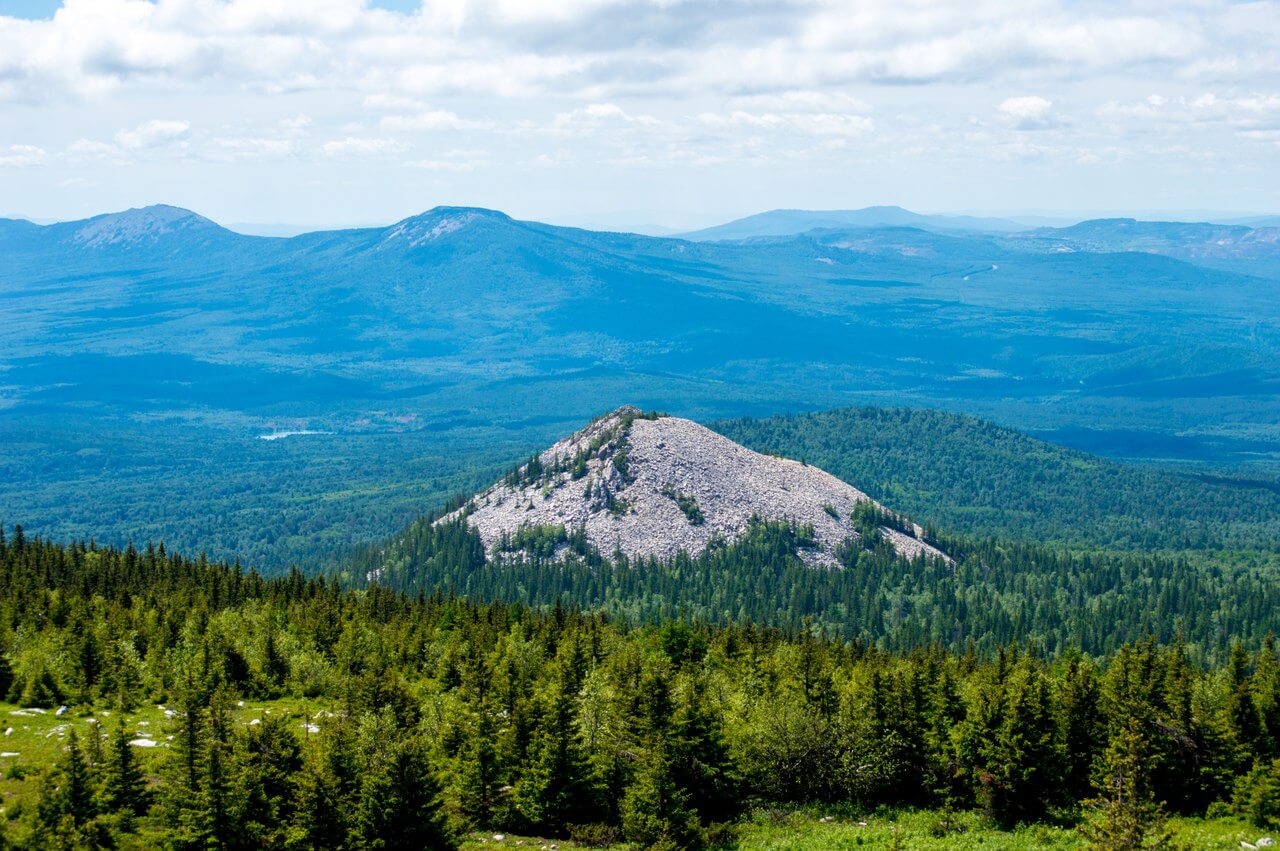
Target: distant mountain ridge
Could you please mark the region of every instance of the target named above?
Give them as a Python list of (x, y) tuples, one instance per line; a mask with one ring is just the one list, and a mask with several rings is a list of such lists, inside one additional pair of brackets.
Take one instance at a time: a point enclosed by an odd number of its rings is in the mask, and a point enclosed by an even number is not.
[(789, 236), (819, 229), (902, 227), (916, 227), (928, 230), (942, 230), (992, 232), (1010, 232), (1025, 229), (1023, 225), (1009, 219), (976, 217), (960, 215), (931, 215), (919, 214), (897, 206), (875, 206), (854, 210), (817, 211), (794, 209), (782, 209), (767, 211), (720, 225), (677, 235), (692, 241), (738, 240), (764, 236)]

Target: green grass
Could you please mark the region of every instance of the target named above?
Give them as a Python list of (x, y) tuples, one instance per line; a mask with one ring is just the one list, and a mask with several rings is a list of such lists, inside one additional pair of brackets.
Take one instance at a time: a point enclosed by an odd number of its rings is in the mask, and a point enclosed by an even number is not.
[[(861, 815), (852, 815), (842, 810), (827, 814), (816, 808), (796, 811), (758, 810), (747, 815), (737, 828), (737, 851), (844, 851), (848, 849), (902, 848), (916, 850), (952, 851), (959, 848), (980, 848), (992, 851), (1027, 851), (1043, 849), (1083, 849), (1087, 846), (1073, 826), (1034, 825), (1007, 831), (992, 828), (978, 812), (944, 813), (940, 811), (883, 809)], [(1203, 819), (1175, 818), (1170, 821), (1176, 844), (1189, 849), (1239, 849), (1241, 841), (1253, 842), (1268, 834), (1236, 819)], [(462, 848), (468, 851), (509, 847), (571, 851), (590, 847), (569, 841), (480, 831), (466, 836)], [(636, 847), (626, 842), (610, 846), (615, 851), (635, 851)]]
[[(42, 775), (64, 755), (70, 733), (74, 730), (88, 753), (95, 727), (101, 727), (106, 748), (106, 737), (114, 733), (121, 713), (110, 709), (75, 707), (59, 717), (53, 709), (37, 710), (0, 702), (0, 752), (17, 756), (0, 756), (0, 814), (15, 820), (23, 808), (33, 803), (40, 790)], [(175, 724), (162, 705), (150, 704), (122, 713), (131, 738), (146, 738), (156, 742), (156, 747), (135, 747), (144, 769), (153, 782), (158, 782), (158, 773), (170, 746)], [(319, 726), (325, 722), (312, 716), (328, 707), (295, 700), (279, 701), (244, 701), (235, 708), (234, 718), (237, 723), (246, 724), (266, 715), (282, 713), (296, 721), (300, 738), (306, 736), (304, 724), (312, 722)]]

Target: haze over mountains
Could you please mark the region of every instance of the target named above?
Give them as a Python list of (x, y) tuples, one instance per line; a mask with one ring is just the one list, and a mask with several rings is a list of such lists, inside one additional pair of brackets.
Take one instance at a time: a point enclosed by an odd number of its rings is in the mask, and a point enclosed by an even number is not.
[[(1275, 298), (1280, 252), (1273, 229), (1104, 219), (1067, 228), (988, 232), (906, 214), (914, 226), (865, 224), (906, 211), (866, 211), (863, 225), (831, 223), (799, 233), (763, 234), (760, 216), (749, 238), (696, 241), (555, 227), (477, 208), (439, 207), (387, 227), (315, 232), (284, 239), (238, 234), (188, 210), (157, 206), (48, 226), (0, 221), (0, 428), (6, 449), (0, 469), (0, 517), (50, 519), (67, 489), (94, 480), (116, 531), (140, 536), (157, 521), (134, 510), (178, 462), (239, 506), (234, 476), (323, 457), (338, 469), (382, 442), (367, 477), (332, 504), (346, 536), (392, 523), (431, 496), (477, 479), (477, 451), (492, 463), (547, 442), (603, 410), (628, 402), (702, 420), (876, 402), (956, 409), (1111, 455), (1201, 462), (1271, 464), (1280, 452), (1280, 300)], [(441, 459), (428, 479), (410, 486), (395, 473), (427, 456)], [(257, 436), (275, 429), (335, 433), (263, 443)], [(311, 540), (329, 526), (300, 520), (296, 535)], [(38, 472), (49, 484), (35, 496), (19, 484)], [(175, 494), (174, 524), (191, 520)], [(359, 519), (347, 505), (382, 506)], [(85, 528), (103, 512), (86, 504)], [(222, 471), (218, 458), (246, 459)]]
[(921, 215), (896, 206), (877, 206), (854, 210), (812, 211), (808, 210), (773, 210), (739, 219), (720, 225), (679, 235), (694, 241), (737, 240), (760, 236), (780, 236), (798, 234), (818, 229), (901, 227), (915, 227), (933, 230), (1008, 232), (1026, 229), (1027, 224), (1010, 219), (951, 215)]

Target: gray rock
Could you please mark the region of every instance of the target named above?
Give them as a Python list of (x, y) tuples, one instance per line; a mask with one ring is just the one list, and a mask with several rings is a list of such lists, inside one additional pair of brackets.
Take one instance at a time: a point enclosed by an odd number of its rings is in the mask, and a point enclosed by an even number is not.
[[(521, 481), (496, 483), (451, 516), (464, 512), (490, 550), (522, 526), (563, 525), (568, 531), (583, 529), (591, 544), (606, 556), (616, 550), (630, 555), (670, 559), (679, 552), (702, 553), (714, 540), (732, 541), (744, 535), (754, 517), (813, 525), (818, 549), (802, 554), (813, 565), (836, 566), (835, 549), (854, 533), (851, 516), (856, 504), (873, 501), (864, 493), (820, 469), (795, 461), (756, 453), (692, 421), (673, 417), (643, 418), (635, 408), (621, 408), (540, 454), (541, 473), (533, 475), (526, 465)], [(915, 527), (913, 536), (885, 527), (881, 531), (899, 553), (910, 558), (921, 554), (946, 557), (920, 539), (923, 530)]]

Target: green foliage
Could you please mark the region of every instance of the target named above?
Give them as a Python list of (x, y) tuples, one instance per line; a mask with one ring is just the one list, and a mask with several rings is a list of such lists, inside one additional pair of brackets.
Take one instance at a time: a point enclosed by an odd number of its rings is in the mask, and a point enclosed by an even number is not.
[(1270, 829), (1280, 827), (1280, 760), (1256, 764), (1249, 773), (1238, 780), (1234, 791), (1233, 806), (1237, 814), (1246, 819), (1259, 828)]
[(1235, 476), (1199, 475), (1114, 461), (1048, 443), (984, 420), (943, 411), (863, 407), (792, 416), (726, 420), (711, 425), (721, 433), (756, 450), (807, 460), (887, 503), (956, 533), (1031, 543), (1131, 549), (1242, 548), (1280, 549), (1280, 490), (1272, 480)]
[(1131, 717), (1116, 733), (1102, 758), (1098, 771), (1099, 797), (1087, 802), (1088, 819), (1081, 827), (1082, 834), (1096, 851), (1135, 851), (1146, 848), (1157, 849), (1170, 848), (1171, 836), (1167, 829), (1163, 806), (1155, 802), (1150, 765), (1152, 755), (1144, 732), (1137, 718)]
[[(374, 576), (381, 585), (407, 592), (443, 588), (489, 600), (519, 602), (539, 607), (560, 603), (603, 608), (634, 623), (676, 619), (752, 621), (792, 630), (813, 629), (846, 639), (900, 651), (936, 643), (959, 651), (970, 645), (989, 654), (1004, 644), (1033, 640), (1050, 653), (1075, 646), (1090, 654), (1106, 654), (1150, 634), (1165, 643), (1183, 639), (1190, 652), (1209, 658), (1224, 658), (1233, 636), (1257, 645), (1269, 631), (1280, 631), (1280, 591), (1267, 570), (1254, 567), (1202, 569), (1180, 558), (1126, 553), (1078, 554), (1040, 547), (932, 536), (954, 559), (903, 560), (878, 529), (907, 527), (907, 519), (864, 502), (855, 509), (856, 544), (840, 549), (844, 570), (816, 570), (799, 556), (812, 542), (812, 529), (771, 522), (754, 524), (740, 541), (712, 546), (698, 557), (682, 554), (667, 562), (594, 552), (580, 533), (528, 526), (500, 549), (522, 542), (518, 552), (486, 554), (477, 534), (461, 522), (418, 522), (401, 536), (351, 564), (354, 577)], [(1268, 705), (1280, 727), (1280, 676), (1277, 672)]]
[[(1184, 645), (1142, 640), (1097, 657), (1004, 644), (985, 652), (975, 641), (953, 651), (925, 642), (898, 654), (868, 641), (825, 635), (813, 620), (789, 631), (740, 620), (713, 626), (693, 618), (650, 623), (555, 603), (538, 609), (506, 601), (485, 603), (436, 590), (406, 596), (379, 585), (353, 590), (295, 573), (274, 579), (167, 553), (24, 542), (0, 545), (0, 637), (9, 637), (17, 658), (42, 658), (56, 685), (113, 706), (121, 655), (36, 652), (78, 646), (90, 621), (102, 648), (130, 641), (140, 661), (141, 690), (174, 713), (158, 750), (158, 789), (149, 794), (120, 725), (104, 745), (72, 738), (15, 831), (43, 847), (149, 843), (181, 848), (450, 847), (455, 822), (493, 831), (537, 831), (546, 836), (620, 836), (654, 847), (692, 847), (725, 835), (712, 827), (756, 810), (819, 806), (859, 813), (885, 806), (947, 806), (955, 815), (929, 824), (952, 838), (975, 812), (1002, 826), (1070, 820), (1091, 777), (1098, 784), (1085, 831), (1100, 848), (1160, 842), (1162, 811), (1196, 814), (1234, 794), (1241, 809), (1267, 804), (1277, 756), (1275, 647), (1265, 638), (1194, 657)], [(793, 558), (800, 532), (783, 525), (755, 529), (736, 559)], [(253, 704), (274, 669), (282, 698), (314, 709), (288, 719)], [(440, 561), (473, 551), (454, 526), (439, 530)], [(870, 574), (879, 556), (859, 550), (851, 557)]]

